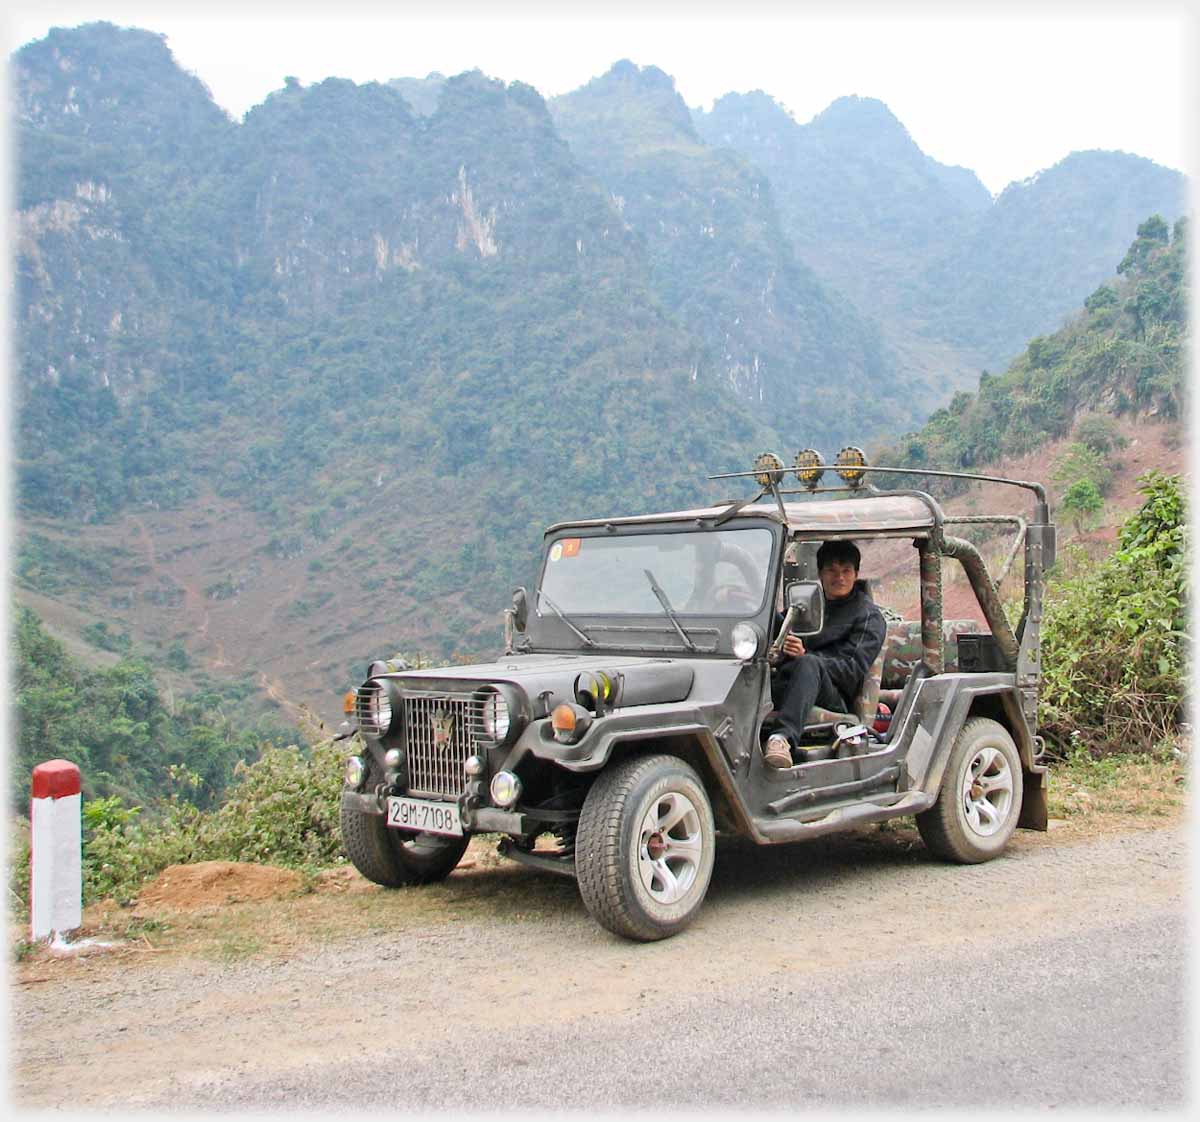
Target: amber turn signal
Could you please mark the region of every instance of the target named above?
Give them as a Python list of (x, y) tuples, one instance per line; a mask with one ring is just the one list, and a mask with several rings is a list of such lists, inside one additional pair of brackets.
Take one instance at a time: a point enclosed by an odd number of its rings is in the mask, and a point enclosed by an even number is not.
[(556, 707), (551, 714), (551, 723), (555, 739), (562, 743), (575, 743), (584, 735), (591, 722), (591, 715), (584, 707), (568, 702), (564, 702)]
[(551, 717), (552, 725), (556, 732), (566, 732), (573, 733), (575, 729), (577, 720), (574, 706), (564, 702), (555, 708)]
[(344, 694), (343, 701), (343, 712), (348, 715), (354, 713), (357, 694), (357, 690), (349, 690)]

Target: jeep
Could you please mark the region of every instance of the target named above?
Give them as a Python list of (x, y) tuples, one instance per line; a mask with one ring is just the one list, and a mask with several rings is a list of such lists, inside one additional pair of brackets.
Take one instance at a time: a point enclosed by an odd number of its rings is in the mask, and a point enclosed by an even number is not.
[[(413, 670), (401, 660), (373, 662), (362, 685), (348, 694), (343, 731), (359, 749), (346, 760), (340, 819), (345, 852), (365, 878), (387, 887), (436, 882), (453, 871), (473, 834), (498, 835), (499, 853), (534, 868), (573, 876), (588, 912), (606, 929), (633, 940), (657, 940), (677, 933), (694, 919), (708, 890), (718, 835), (740, 835), (762, 845), (794, 842), (911, 814), (929, 851), (952, 862), (975, 863), (1000, 855), (1016, 828), (1047, 829), (1046, 770), (1037, 724), (1040, 626), (1045, 570), (1054, 562), (1055, 534), (1044, 488), (1038, 483), (960, 472), (920, 472), (1024, 489), (1032, 494), (1033, 515), (948, 516), (931, 493), (910, 487), (880, 488), (866, 477), (914, 477), (914, 469), (871, 466), (858, 448), (844, 448), (831, 465), (838, 482), (820, 485), (830, 469), (812, 448), (800, 452), (789, 470), (773, 452), (759, 455), (751, 470), (708, 478), (754, 480), (756, 492), (692, 510), (557, 523), (545, 532), (537, 590), (517, 589), (505, 614), (505, 652), (490, 663)], [(814, 557), (821, 542), (851, 538), (891, 586), (881, 599), (878, 576), (866, 578), (887, 622), (887, 638), (850, 712), (813, 711), (789, 767), (767, 767), (761, 747), (772, 721), (772, 650), (789, 630), (803, 637), (820, 631), (825, 606)], [(971, 523), (993, 539), (1013, 531), (1004, 572), (1024, 547), (1024, 593), (1019, 622), (1013, 626), (979, 547), (955, 533)], [(960, 600), (970, 598), (970, 618), (943, 619), (944, 578)], [(782, 487), (791, 472), (800, 487)]]

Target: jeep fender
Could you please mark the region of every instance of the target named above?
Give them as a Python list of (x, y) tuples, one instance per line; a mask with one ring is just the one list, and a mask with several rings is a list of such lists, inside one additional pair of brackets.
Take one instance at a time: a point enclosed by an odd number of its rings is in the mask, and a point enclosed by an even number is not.
[(733, 777), (730, 762), (733, 747), (725, 747), (699, 709), (675, 705), (639, 706), (635, 712), (618, 712), (597, 720), (576, 745), (562, 744), (548, 735), (549, 720), (537, 721), (522, 737), (517, 746), (529, 754), (574, 772), (583, 773), (597, 771), (606, 766), (617, 749), (644, 743), (669, 752), (675, 751), (671, 742), (685, 750), (673, 753), (700, 765), (698, 769), (713, 801), (724, 805), (738, 833), (755, 834), (752, 819)]
[[(1022, 765), (1024, 795), (1019, 827), (1046, 830), (1048, 817), (1044, 766), (1036, 760), (1037, 744), (1024, 714), (1020, 693), (1008, 675), (972, 675), (953, 675), (942, 680), (950, 692), (941, 703), (919, 708), (916, 728), (910, 742), (908, 755), (912, 786), (934, 796), (939, 790), (951, 749), (965, 722), (972, 715), (989, 717), (1005, 727), (1012, 736)], [(920, 767), (922, 742), (932, 748), (926, 767)], [(922, 690), (933, 683), (935, 679), (922, 682)], [(921, 719), (928, 713), (931, 720)]]

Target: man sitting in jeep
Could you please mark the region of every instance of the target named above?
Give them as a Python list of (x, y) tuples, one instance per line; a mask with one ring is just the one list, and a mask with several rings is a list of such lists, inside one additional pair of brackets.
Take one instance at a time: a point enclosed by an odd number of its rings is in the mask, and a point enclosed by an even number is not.
[(816, 706), (841, 712), (851, 711), (864, 679), (883, 644), (887, 627), (881, 612), (871, 600), (864, 581), (857, 580), (862, 557), (858, 547), (851, 541), (826, 541), (817, 552), (818, 574), (826, 602), (823, 629), (805, 642), (793, 634), (786, 635), (780, 653), (771, 657), (780, 663), (772, 675), (772, 694), (778, 717), (778, 729), (767, 739), (763, 760), (774, 769), (793, 766), (792, 750), (798, 743), (811, 709)]

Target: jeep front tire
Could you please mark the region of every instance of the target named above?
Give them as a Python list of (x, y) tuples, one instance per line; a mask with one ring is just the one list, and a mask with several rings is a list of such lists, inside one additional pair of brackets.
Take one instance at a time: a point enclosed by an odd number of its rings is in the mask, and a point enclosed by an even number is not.
[(659, 940), (681, 931), (692, 919), (703, 902), (711, 876), (715, 849), (715, 830), (709, 798), (697, 774), (687, 763), (671, 755), (630, 758), (601, 775), (589, 790), (582, 809), (576, 843), (576, 874), (581, 896), (591, 916), (605, 928), (623, 937), (644, 941)]
[(368, 880), (385, 887), (399, 887), (436, 882), (444, 879), (457, 865), (467, 847), (469, 839), (403, 831), (386, 826), (383, 815), (366, 813), (343, 803), (340, 812), (342, 845), (355, 868)]

